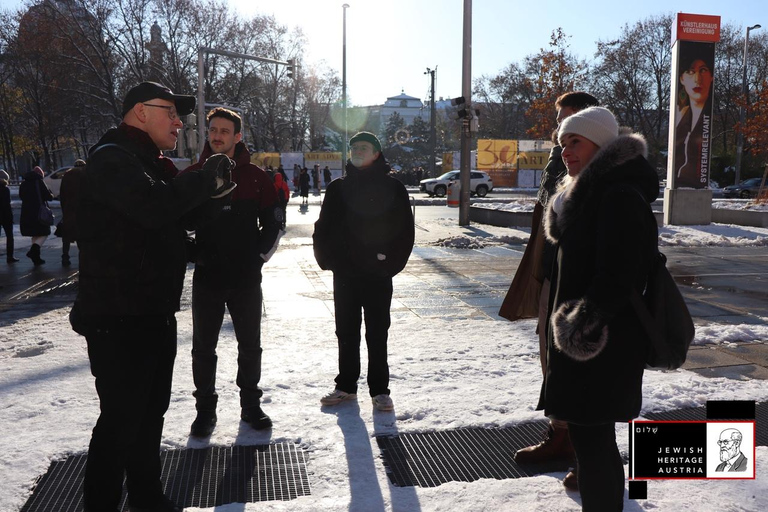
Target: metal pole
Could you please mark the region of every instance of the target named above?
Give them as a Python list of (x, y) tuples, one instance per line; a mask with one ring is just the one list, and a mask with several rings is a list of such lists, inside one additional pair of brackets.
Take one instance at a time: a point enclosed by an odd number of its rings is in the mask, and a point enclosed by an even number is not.
[(347, 117), (347, 98), (346, 67), (346, 9), (350, 7), (346, 2), (343, 6), (343, 61), (342, 84), (342, 96), (343, 118), (343, 129), (344, 129), (341, 160), (341, 168), (342, 176), (346, 171), (348, 134)]
[(434, 178), (436, 175), (435, 169), (436, 149), (436, 116), (435, 93), (436, 69), (429, 71), (431, 75), (431, 95), (430, 118), (430, 149), (429, 176)]
[(197, 151), (198, 159), (203, 150), (205, 142), (205, 117), (204, 86), (204, 63), (203, 59), (205, 54), (216, 54), (234, 58), (239, 58), (267, 63), (273, 63), (283, 65), (289, 65), (289, 62), (223, 50), (220, 50), (207, 47), (198, 47), (198, 81), (197, 104), (198, 146)]
[(744, 140), (743, 133), (746, 115), (746, 106), (748, 102), (747, 69), (749, 32), (754, 29), (762, 27), (758, 24), (751, 27), (747, 27), (746, 31), (744, 47), (743, 59), (742, 92), (744, 96), (744, 104), (741, 105), (739, 115), (739, 124), (740, 128), (737, 137), (737, 143), (735, 169), (735, 180), (734, 184), (740, 183), (741, 164), (743, 149), (743, 144)]
[[(471, 163), (471, 137), (470, 128), (472, 114), (464, 117), (462, 122), (463, 126), (461, 140), (460, 183), (461, 183), (459, 217), (459, 225), (468, 226), (469, 222), (470, 173)], [(467, 111), (472, 111), (471, 90), (471, 54), (472, 22), (472, 0), (464, 0), (463, 27), (463, 55), (462, 78), (462, 94), (465, 98)]]
[(198, 48), (198, 83), (197, 106), (197, 131), (198, 141), (196, 155), (196, 160), (198, 160), (203, 150), (205, 142), (205, 116), (204, 93), (204, 58), (205, 48)]

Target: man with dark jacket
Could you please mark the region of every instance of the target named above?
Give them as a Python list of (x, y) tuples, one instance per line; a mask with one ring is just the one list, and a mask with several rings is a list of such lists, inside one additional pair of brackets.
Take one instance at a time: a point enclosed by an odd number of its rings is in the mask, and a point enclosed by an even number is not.
[(199, 161), (184, 173), (200, 169), (211, 155), (223, 154), (234, 160), (236, 165), (232, 172), (232, 181), (238, 185), (231, 197), (231, 204), (215, 221), (197, 229), (195, 236), (196, 253), (192, 303), (193, 321), (192, 365), (197, 414), (191, 428), (191, 436), (206, 437), (211, 434), (217, 421), (216, 410), (218, 398), (215, 387), (217, 360), (216, 349), (225, 307), (229, 310), (238, 344), (238, 369), (236, 382), (240, 390), (241, 419), (257, 430), (272, 427), (271, 419), (259, 408), (262, 391), (258, 386), (261, 373), (260, 321), (262, 304), (261, 285), (261, 268), (276, 249), (283, 217), (272, 180), (263, 170), (250, 162), (250, 154), (241, 140), (242, 119), (233, 111), (219, 107), (208, 113), (208, 140)]
[(202, 203), (227, 194), (233, 187), (227, 176), (232, 163), (224, 156), (200, 170), (176, 177), (177, 169), (161, 152), (175, 147), (179, 129), (183, 126), (179, 116), (193, 112), (195, 97), (176, 95), (160, 83), (144, 82), (129, 90), (123, 102), (123, 123), (107, 132), (91, 150), (78, 202), (78, 241), (80, 252), (79, 290), (70, 318), (74, 330), (86, 337), (90, 364), (100, 402), (100, 415), (90, 441), (84, 484), (84, 508), (86, 512), (117, 512), (125, 476), (131, 512), (172, 512), (182, 510), (163, 494), (159, 453), (165, 412), (170, 402), (172, 373), (176, 352), (176, 318), (186, 269), (185, 236), (181, 218)]
[(334, 405), (346, 400), (356, 399), (357, 383), (360, 373), (361, 310), (365, 312), (366, 339), (369, 360), (367, 381), (374, 408), (388, 412), (394, 408), (390, 397), (387, 345), (393, 277), (405, 267), (414, 244), (414, 224), (407, 192), (401, 183), (389, 176), (390, 168), (381, 151), (381, 145), (374, 133), (360, 132), (350, 139), (351, 158), (346, 167), (346, 176), (331, 182), (327, 189), (313, 237), (315, 256), (320, 268), (334, 272), (334, 298), (336, 331), (339, 347), (339, 369), (335, 390), (321, 399), (322, 405)]

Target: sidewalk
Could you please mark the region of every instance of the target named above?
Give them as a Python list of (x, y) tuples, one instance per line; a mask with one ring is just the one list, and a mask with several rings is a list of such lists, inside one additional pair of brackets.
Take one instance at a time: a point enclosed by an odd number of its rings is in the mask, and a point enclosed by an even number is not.
[[(288, 231), (273, 259), (264, 267), (263, 370), (264, 408), (276, 424), (270, 432), (256, 432), (240, 422), (236, 384), (236, 345), (231, 324), (226, 318), (219, 342), (219, 423), (211, 439), (199, 440), (187, 437), (195, 413), (191, 377), (191, 271), (187, 275), (181, 310), (173, 393), (164, 431), (164, 450), (284, 443), (294, 444), (307, 455), (311, 494), (287, 502), (273, 501), (216, 507), (217, 511), (291, 510), (386, 511), (580, 510), (580, 496), (562, 489), (563, 472), (506, 480), (453, 481), (434, 487), (396, 487), (390, 481), (374, 436), (471, 428), (508, 427), (543, 419), (534, 408), (542, 378), (533, 319), (511, 323), (495, 315), (521, 258), (527, 232), (479, 225), (458, 227), (456, 208), (416, 206), (417, 245), (405, 270), (395, 278), (390, 337), (391, 386), (396, 408), (394, 414), (373, 412), (362, 380), (358, 400), (336, 408), (320, 407), (319, 398), (333, 387), (337, 353), (333, 322), (332, 275), (319, 269), (314, 260), (311, 237), (319, 209), (319, 197), (311, 197), (307, 208), (292, 202), (288, 208)], [(82, 338), (68, 329), (67, 316), (72, 297), (71, 278), (78, 261), (73, 247), (73, 268), (63, 270), (58, 259), (60, 239), (50, 239), (43, 252), (48, 264), (35, 269), (27, 259), (12, 271), (0, 270), (0, 293), (14, 287), (14, 301), (0, 300), (0, 443), (6, 450), (0, 461), (0, 510), (19, 511), (35, 478), (45, 473), (51, 461), (84, 452), (99, 410)], [(768, 249), (764, 247), (665, 247), (672, 273), (677, 276), (694, 314), (702, 344), (693, 347), (688, 366), (692, 371), (646, 372), (643, 413), (703, 405), (707, 399), (766, 400), (768, 393), (764, 382), (766, 369)], [(768, 510), (768, 475), (760, 467), (757, 480), (722, 482), (703, 481), (656, 481), (649, 483), (647, 502), (625, 501), (625, 510), (717, 510), (739, 502), (745, 510)], [(616, 426), (621, 452), (627, 452), (627, 426)], [(21, 294), (21, 283), (46, 283)], [(766, 461), (768, 449), (759, 446), (756, 457)]]

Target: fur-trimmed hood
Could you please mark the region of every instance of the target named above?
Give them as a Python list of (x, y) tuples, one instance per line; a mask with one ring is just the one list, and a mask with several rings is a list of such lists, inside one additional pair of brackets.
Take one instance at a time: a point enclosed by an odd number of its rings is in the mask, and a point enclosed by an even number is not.
[[(645, 159), (647, 155), (647, 145), (645, 139), (640, 134), (627, 134), (619, 136), (597, 152), (591, 162), (586, 166), (566, 189), (562, 190), (552, 198), (545, 214), (545, 234), (552, 243), (557, 243), (569, 225), (583, 214), (587, 207), (597, 199), (605, 188), (614, 185), (625, 184), (635, 187), (649, 204), (659, 196), (659, 181), (656, 172)], [(562, 207), (559, 214), (555, 213), (553, 206), (561, 194)]]

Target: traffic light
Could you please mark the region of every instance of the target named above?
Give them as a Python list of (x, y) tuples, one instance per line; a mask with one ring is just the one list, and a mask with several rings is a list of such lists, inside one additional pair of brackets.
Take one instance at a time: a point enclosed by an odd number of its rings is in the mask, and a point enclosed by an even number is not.
[(456, 112), (457, 116), (456, 119), (460, 120), (469, 116), (470, 112), (466, 103), (464, 95), (456, 98), (451, 99), (451, 105), (456, 108)]
[(296, 65), (296, 59), (288, 59), (287, 72), (287, 76), (290, 78), (294, 78), (294, 73), (297, 66)]

